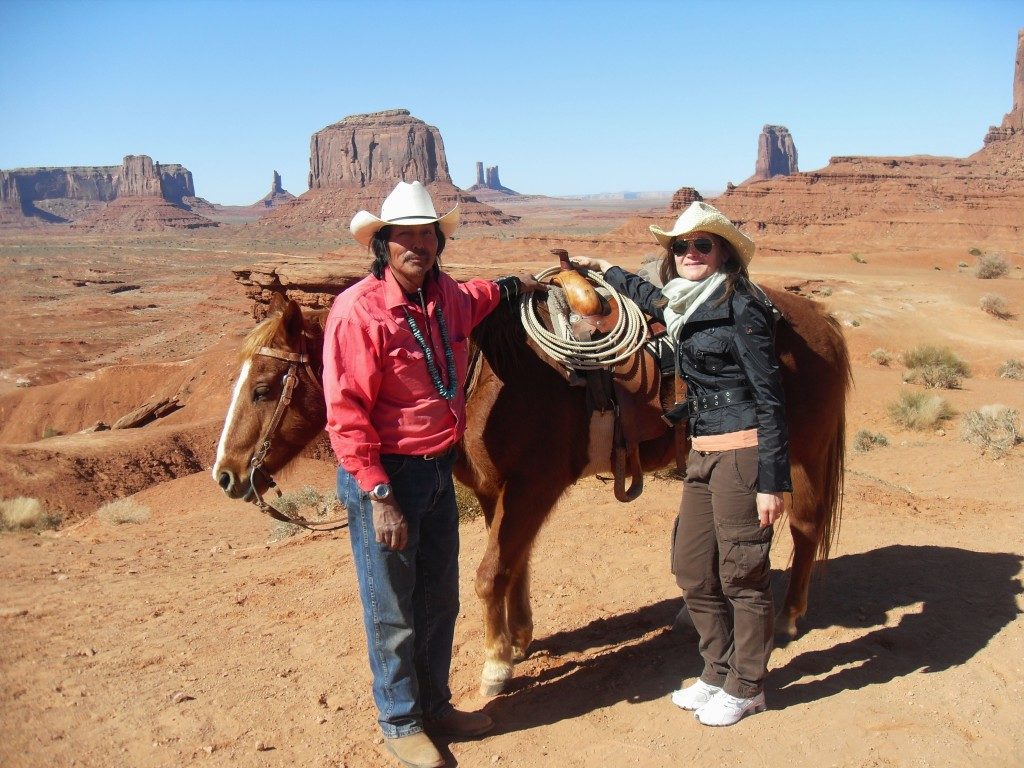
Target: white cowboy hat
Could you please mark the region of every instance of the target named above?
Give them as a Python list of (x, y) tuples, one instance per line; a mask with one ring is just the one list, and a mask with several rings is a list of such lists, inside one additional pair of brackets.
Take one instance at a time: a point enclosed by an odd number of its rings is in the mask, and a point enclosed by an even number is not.
[(459, 225), (458, 204), (446, 214), (440, 217), (436, 213), (430, 194), (420, 181), (406, 182), (400, 181), (393, 191), (383, 201), (379, 218), (364, 210), (360, 210), (354, 215), (350, 224), (350, 229), (356, 241), (365, 246), (369, 245), (373, 235), (383, 227), (392, 225), (407, 226), (437, 222), (445, 236), (449, 238)]
[(692, 232), (709, 232), (720, 236), (732, 244), (744, 265), (748, 265), (755, 251), (755, 243), (737, 228), (732, 222), (713, 206), (702, 201), (694, 201), (678, 218), (670, 231), (665, 231), (656, 225), (650, 225), (649, 229), (660, 244), (667, 248), (673, 239)]

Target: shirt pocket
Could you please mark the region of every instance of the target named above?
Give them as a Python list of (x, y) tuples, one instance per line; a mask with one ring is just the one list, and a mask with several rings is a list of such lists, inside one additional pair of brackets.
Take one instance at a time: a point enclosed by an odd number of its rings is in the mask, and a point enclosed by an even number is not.
[(390, 370), (385, 372), (385, 385), (389, 398), (396, 402), (411, 406), (416, 401), (429, 395), (433, 390), (433, 384), (426, 365), (426, 358), (421, 350), (404, 347), (395, 347), (387, 352), (387, 363)]

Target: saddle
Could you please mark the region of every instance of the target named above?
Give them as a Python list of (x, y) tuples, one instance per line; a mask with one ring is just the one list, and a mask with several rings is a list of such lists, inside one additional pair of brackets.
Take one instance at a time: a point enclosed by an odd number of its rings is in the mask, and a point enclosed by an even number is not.
[[(663, 436), (672, 428), (662, 417), (675, 401), (673, 358), (669, 357), (667, 377), (663, 354), (670, 345), (658, 346), (664, 341), (655, 335), (646, 346), (614, 365), (593, 370), (574, 370), (555, 360), (529, 338), (529, 343), (536, 353), (571, 385), (586, 387), (587, 416), (610, 415), (613, 420), (611, 465), (613, 470), (615, 498), (622, 502), (634, 501), (643, 491), (643, 471), (639, 450), (640, 443)], [(582, 342), (590, 342), (600, 338), (614, 328), (621, 311), (619, 299), (609, 292), (596, 287), (569, 265), (566, 251), (553, 251), (560, 259), (562, 271), (552, 278), (546, 302), (538, 304), (537, 315), (547, 328), (556, 334)], [(685, 436), (685, 423), (675, 431)], [(627, 474), (631, 484), (626, 488)]]

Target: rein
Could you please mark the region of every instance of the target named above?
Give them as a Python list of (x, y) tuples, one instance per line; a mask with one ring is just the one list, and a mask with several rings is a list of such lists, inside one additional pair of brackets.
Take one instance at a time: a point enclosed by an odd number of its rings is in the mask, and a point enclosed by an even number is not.
[(273, 414), (259, 441), (259, 447), (250, 460), (249, 484), (253, 502), (261, 511), (276, 520), (296, 525), (314, 531), (331, 531), (346, 527), (349, 521), (345, 518), (321, 521), (311, 521), (297, 515), (290, 515), (266, 501), (256, 488), (255, 481), (257, 474), (262, 475), (280, 499), (282, 494), (272, 476), (262, 468), (271, 447), (272, 439), (284, 414), (291, 402), (294, 390), (298, 382), (300, 363), (313, 387), (322, 394), (323, 390), (319, 378), (310, 365), (310, 358), (306, 350), (306, 337), (303, 333), (300, 344), (300, 352), (284, 352), (265, 346), (258, 349), (254, 355), (275, 358), (289, 363), (289, 367), (283, 378), (282, 390)]

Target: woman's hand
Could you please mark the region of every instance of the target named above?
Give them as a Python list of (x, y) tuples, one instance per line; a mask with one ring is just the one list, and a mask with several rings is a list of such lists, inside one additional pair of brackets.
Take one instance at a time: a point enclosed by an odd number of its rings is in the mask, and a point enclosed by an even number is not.
[(403, 514), (392, 494), (387, 498), (380, 500), (371, 499), (373, 523), (376, 541), (384, 545), (391, 550), (403, 550), (408, 542), (408, 526)]
[(614, 266), (609, 261), (602, 259), (598, 259), (584, 256), (570, 257), (570, 263), (576, 266), (603, 273)]
[(768, 493), (758, 492), (756, 496), (756, 503), (760, 526), (763, 528), (772, 525), (782, 514), (785, 507), (784, 494), (780, 492), (776, 493)]
[(524, 272), (516, 276), (519, 280), (521, 285), (520, 291), (525, 294), (537, 291), (546, 292), (549, 286), (547, 284), (537, 281), (532, 274)]

